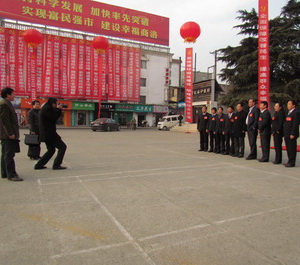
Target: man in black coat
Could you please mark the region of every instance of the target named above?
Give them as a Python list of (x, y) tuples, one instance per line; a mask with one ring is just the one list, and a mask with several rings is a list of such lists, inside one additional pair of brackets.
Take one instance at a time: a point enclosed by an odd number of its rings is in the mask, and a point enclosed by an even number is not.
[(213, 152), (215, 151), (215, 147), (216, 131), (216, 114), (217, 110), (214, 106), (211, 110), (211, 114), (209, 120), (208, 128), (209, 134), (209, 145), (210, 147), (209, 152)]
[(258, 121), (260, 113), (260, 110), (256, 107), (257, 101), (258, 100), (254, 99), (250, 99), (248, 102), (249, 110), (246, 120), (247, 130), (249, 143), (250, 149), (250, 153), (246, 159), (248, 160), (252, 160), (257, 158), (257, 142), (256, 144), (258, 133)]
[(263, 100), (260, 104), (260, 114), (258, 124), (258, 131), (260, 134), (261, 143), (262, 149), (262, 158), (257, 161), (261, 162), (269, 162), (270, 147), (271, 131), (271, 126), (272, 120), (271, 115), (268, 109), (268, 102), (264, 101)]
[(226, 115), (224, 114), (223, 113), (223, 108), (221, 107), (218, 108), (218, 113), (216, 116), (216, 153), (224, 153), (225, 149), (225, 145), (224, 128)]
[(43, 155), (37, 163), (34, 168), (37, 169), (44, 169), (47, 163), (55, 153), (55, 148), (58, 148), (58, 153), (55, 159), (53, 164), (52, 169), (57, 170), (62, 169), (66, 169), (66, 167), (61, 166), (65, 152), (67, 147), (66, 145), (56, 131), (56, 122), (61, 115), (62, 111), (62, 105), (57, 105), (57, 99), (53, 98), (49, 98), (47, 103), (43, 106), (40, 112), (39, 117), (40, 138), (41, 142), (45, 142), (47, 148), (47, 152)]
[(295, 100), (290, 100), (287, 105), (288, 113), (284, 123), (284, 137), (286, 145), (288, 158), (288, 163), (284, 165), (287, 167), (295, 167), (296, 162), (297, 148), (297, 139), (299, 136), (299, 127), (300, 117), (299, 119), (300, 114), (298, 110), (296, 108), (297, 104)]
[(200, 147), (199, 151), (208, 151), (208, 126), (210, 115), (211, 114), (207, 113), (207, 107), (205, 106), (203, 107), (202, 108), (202, 113), (199, 117), (197, 127), (198, 132), (199, 130), (200, 136)]
[(227, 114), (225, 120), (224, 130), (225, 144), (225, 152), (222, 154), (226, 155), (230, 155), (234, 156), (234, 144), (233, 127), (235, 115), (233, 112), (234, 112), (234, 107), (230, 106), (227, 109)]
[(280, 103), (276, 103), (274, 106), (275, 113), (272, 119), (272, 128), (271, 132), (273, 136), (275, 152), (275, 160), (272, 164), (281, 164), (282, 162), (282, 148), (283, 130), (283, 126), (285, 118), (285, 113), (283, 109), (283, 105)]
[(6, 178), (11, 181), (23, 181), (23, 179), (19, 177), (16, 171), (14, 157), (17, 150), (16, 146), (19, 145), (19, 129), (17, 117), (16, 113), (11, 102), (15, 99), (13, 88), (6, 87), (1, 90), (1, 96), (3, 99), (0, 103), (0, 136), (2, 149), (1, 150), (1, 177)]
[[(33, 107), (32, 108), (29, 112), (28, 114), (30, 129), (30, 134), (40, 135), (39, 134), (39, 120), (40, 102), (37, 100), (35, 100), (31, 103)], [(37, 145), (29, 145), (28, 148), (28, 152), (27, 154), (30, 159), (34, 160), (38, 160), (40, 157), (40, 153), (41, 149), (40, 144), (35, 144)]]
[(233, 128), (234, 142), (235, 152), (235, 156), (239, 157), (240, 158), (244, 157), (245, 141), (245, 134), (247, 130), (246, 121), (246, 116), (247, 116), (244, 110), (243, 111), (243, 106), (240, 102), (236, 107), (237, 112), (236, 113), (234, 119)]

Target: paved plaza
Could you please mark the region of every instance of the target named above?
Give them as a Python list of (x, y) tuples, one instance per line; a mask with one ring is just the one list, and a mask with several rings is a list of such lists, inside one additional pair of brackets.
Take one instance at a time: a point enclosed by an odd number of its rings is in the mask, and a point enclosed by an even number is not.
[[(299, 156), (296, 168), (288, 168), (270, 163), (262, 163), (199, 151), (199, 135), (147, 129), (134, 131), (124, 130), (117, 132), (95, 132), (85, 129), (62, 129), (58, 131), (68, 145), (64, 164), (69, 170), (59, 171), (51, 171), (51, 163), (46, 170), (33, 170), (34, 162), (26, 156), (27, 147), (22, 143), (22, 153), (16, 156), (18, 173), (26, 181), (18, 183), (0, 179), (0, 265), (186, 265), (270, 265), (275, 264), (300, 265), (300, 169)], [(271, 162), (275, 151), (271, 150)], [(284, 151), (284, 163), (288, 159)], [(21, 130), (22, 137), (27, 130)]]

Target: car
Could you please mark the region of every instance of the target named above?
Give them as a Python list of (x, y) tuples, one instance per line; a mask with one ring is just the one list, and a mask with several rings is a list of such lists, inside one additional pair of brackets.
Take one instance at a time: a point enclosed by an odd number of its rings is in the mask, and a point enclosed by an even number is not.
[(120, 129), (119, 125), (115, 120), (108, 118), (99, 118), (92, 122), (91, 123), (91, 128), (94, 132), (98, 130), (105, 131), (119, 131)]
[(168, 115), (170, 116), (165, 116), (157, 123), (157, 127), (159, 130), (163, 130), (166, 131), (179, 124), (179, 116), (181, 115)]

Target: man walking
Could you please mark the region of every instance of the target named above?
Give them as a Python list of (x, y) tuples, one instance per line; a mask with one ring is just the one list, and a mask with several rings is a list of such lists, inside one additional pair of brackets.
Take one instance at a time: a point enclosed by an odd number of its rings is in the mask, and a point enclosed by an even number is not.
[(247, 160), (252, 160), (257, 158), (257, 142), (256, 144), (258, 133), (258, 121), (260, 113), (260, 112), (256, 105), (258, 100), (254, 99), (250, 99), (248, 102), (249, 110), (246, 120), (247, 127), (248, 137), (250, 148), (250, 153), (246, 159)]
[(271, 115), (268, 109), (268, 102), (264, 101), (263, 100), (260, 104), (260, 114), (258, 124), (258, 131), (260, 134), (261, 143), (262, 151), (262, 158), (257, 161), (261, 162), (269, 162), (270, 147), (271, 131), (271, 124), (272, 122)]
[(46, 104), (42, 108), (40, 112), (39, 118), (40, 132), (40, 138), (41, 142), (45, 142), (47, 148), (47, 152), (43, 155), (37, 163), (34, 168), (37, 169), (43, 169), (47, 167), (45, 166), (54, 154), (57, 147), (58, 153), (54, 161), (52, 168), (54, 170), (59, 170), (66, 169), (66, 167), (61, 166), (67, 146), (66, 145), (56, 131), (56, 122), (61, 115), (62, 111), (61, 112), (62, 106), (57, 104), (57, 99), (53, 98), (49, 98)]
[(297, 139), (299, 136), (299, 113), (296, 109), (297, 103), (293, 100), (289, 100), (287, 104), (288, 114), (285, 120), (284, 125), (284, 137), (286, 145), (288, 158), (288, 163), (284, 165), (287, 167), (295, 167), (296, 162), (297, 148)]
[(246, 121), (246, 116), (247, 116), (244, 110), (243, 111), (243, 106), (240, 102), (236, 107), (237, 112), (234, 119), (235, 119), (233, 126), (234, 144), (235, 150), (235, 156), (242, 158), (244, 157), (245, 141), (245, 134), (247, 130)]
[(207, 107), (205, 106), (203, 107), (202, 108), (202, 113), (199, 117), (197, 128), (200, 134), (200, 147), (199, 151), (208, 151), (208, 126), (210, 115), (211, 114), (207, 113)]
[[(39, 134), (39, 119), (40, 103), (38, 100), (34, 100), (33, 102), (32, 100), (32, 109), (30, 110), (28, 114), (29, 120), (30, 130), (30, 134), (40, 135)], [(41, 149), (40, 144), (37, 144), (33, 145), (29, 145), (28, 150), (28, 157), (33, 160), (38, 160), (40, 157), (40, 153)]]
[(2, 145), (1, 154), (1, 177), (6, 178), (11, 181), (23, 181), (23, 179), (19, 177), (17, 173), (16, 173), (14, 157), (16, 152), (16, 148), (19, 144), (19, 130), (17, 117), (15, 111), (11, 102), (15, 99), (13, 88), (6, 87), (1, 90), (1, 97), (4, 99), (0, 103), (0, 129), (1, 147)]

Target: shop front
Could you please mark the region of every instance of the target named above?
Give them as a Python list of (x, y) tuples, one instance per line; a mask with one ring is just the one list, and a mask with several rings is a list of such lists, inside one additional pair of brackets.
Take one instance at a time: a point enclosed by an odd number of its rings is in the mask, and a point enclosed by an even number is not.
[(141, 105), (137, 104), (139, 105), (134, 105), (134, 111), (136, 118), (138, 127), (154, 126), (153, 125), (153, 117), (152, 119), (153, 106), (151, 105)]
[(127, 126), (132, 119), (133, 118), (134, 106), (133, 104), (116, 104), (115, 109), (114, 118), (120, 126)]
[(103, 118), (109, 118), (114, 119), (115, 111), (115, 104), (111, 103), (101, 103), (101, 108), (100, 117)]
[(91, 123), (94, 119), (95, 103), (87, 102), (72, 102), (72, 114), (71, 121), (72, 127), (83, 126), (90, 126)]
[[(70, 127), (71, 125), (71, 118), (72, 106), (72, 102), (70, 101), (62, 100), (58, 100), (58, 103), (66, 105), (67, 107), (62, 109), (62, 113), (61, 117), (57, 120), (57, 125), (62, 125), (66, 127)], [(23, 126), (27, 126), (28, 124), (28, 113), (29, 111), (32, 107), (31, 102), (33, 101), (29, 98), (22, 98), (21, 101), (21, 109), (20, 113), (21, 117), (21, 123), (19, 123)], [(45, 99), (36, 99), (40, 102), (41, 106), (42, 106), (48, 101)]]

